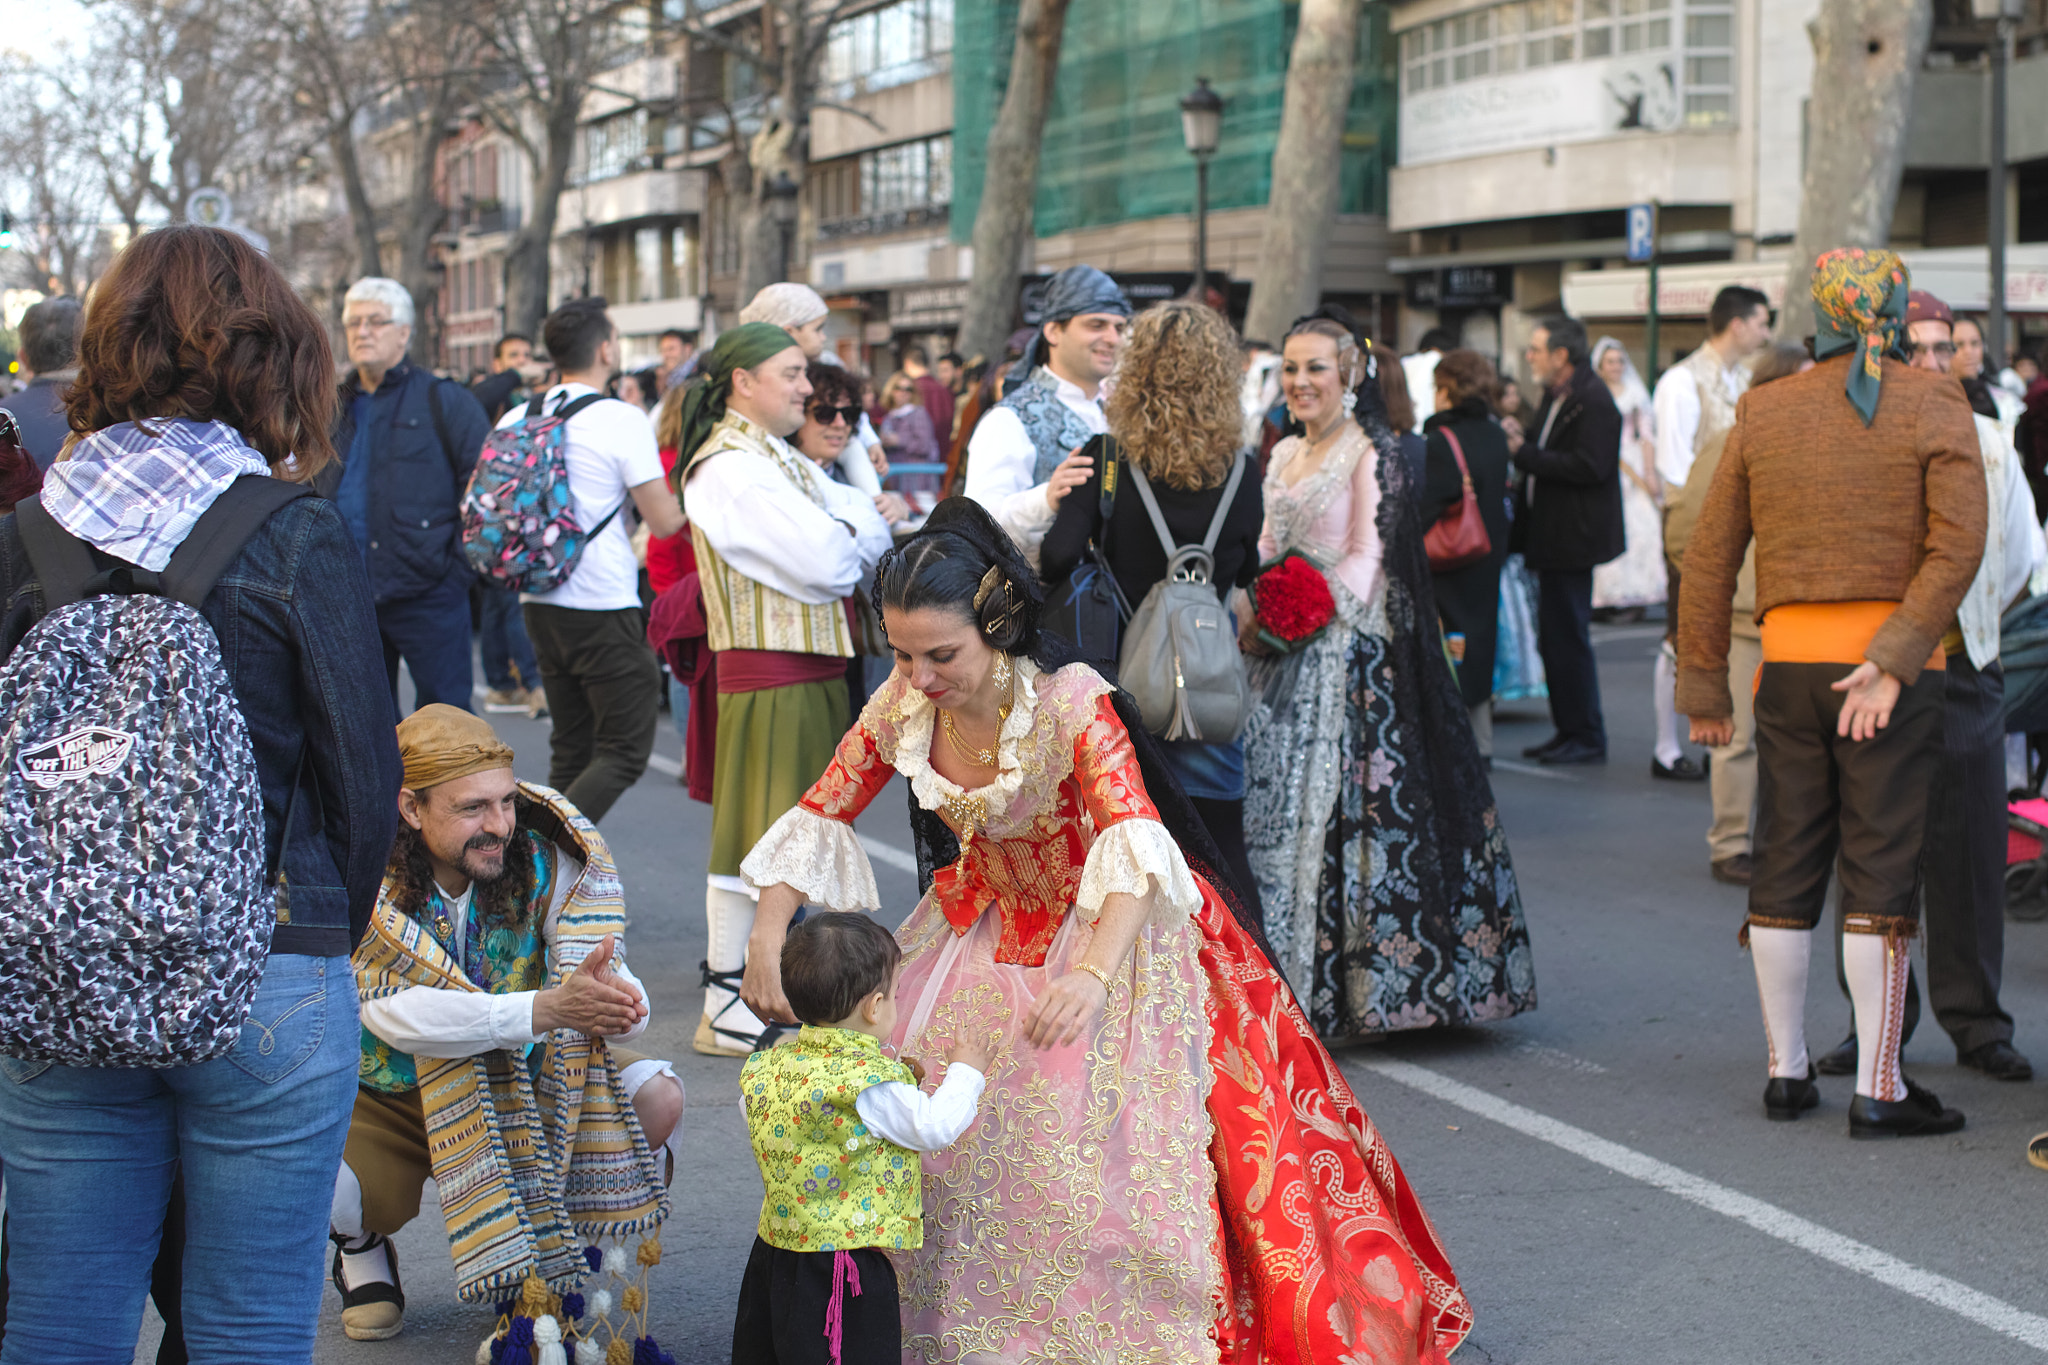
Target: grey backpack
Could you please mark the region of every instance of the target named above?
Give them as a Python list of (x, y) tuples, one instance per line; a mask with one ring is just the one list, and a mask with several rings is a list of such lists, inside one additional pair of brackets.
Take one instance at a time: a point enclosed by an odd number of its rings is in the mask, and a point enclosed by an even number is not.
[(1136, 606), (1125, 630), (1119, 656), (1119, 680), (1137, 704), (1147, 730), (1165, 739), (1227, 744), (1237, 738), (1250, 712), (1250, 690), (1232, 619), (1212, 584), (1214, 548), (1245, 471), (1246, 457), (1235, 460), (1202, 544), (1177, 547), (1144, 473), (1133, 460), (1126, 465), (1168, 558), (1167, 573)]
[(43, 592), (46, 612), (0, 668), (0, 1055), (90, 1067), (174, 1067), (218, 1058), (235, 1047), (265, 967), (280, 905), (266, 866), (263, 803), (249, 730), (223, 663), (219, 639), (197, 606), (270, 512), (311, 489), (263, 476), (241, 478), (212, 504), (160, 574), (99, 555), (64, 531), (35, 498), (16, 505), (16, 525)]

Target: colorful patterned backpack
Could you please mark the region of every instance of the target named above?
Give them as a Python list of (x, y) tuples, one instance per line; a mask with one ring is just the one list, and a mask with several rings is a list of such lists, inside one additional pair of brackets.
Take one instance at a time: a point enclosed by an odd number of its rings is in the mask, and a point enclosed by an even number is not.
[(485, 442), (461, 504), (462, 549), (473, 571), (494, 585), (532, 593), (548, 592), (566, 583), (587, 543), (603, 532), (625, 503), (625, 498), (587, 533), (575, 518), (565, 455), (568, 419), (604, 396), (593, 393), (564, 404), (550, 415), (541, 411), (545, 393), (534, 396), (519, 422), (492, 431)]

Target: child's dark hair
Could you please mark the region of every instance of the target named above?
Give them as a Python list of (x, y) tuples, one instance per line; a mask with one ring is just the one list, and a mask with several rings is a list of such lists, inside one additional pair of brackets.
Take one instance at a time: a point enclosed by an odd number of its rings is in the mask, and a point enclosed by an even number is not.
[(822, 1026), (836, 1024), (850, 1016), (862, 1000), (877, 991), (889, 988), (903, 953), (892, 934), (865, 913), (825, 912), (812, 914), (790, 930), (782, 950), (781, 964), (784, 992), (795, 1015), (803, 1023)]

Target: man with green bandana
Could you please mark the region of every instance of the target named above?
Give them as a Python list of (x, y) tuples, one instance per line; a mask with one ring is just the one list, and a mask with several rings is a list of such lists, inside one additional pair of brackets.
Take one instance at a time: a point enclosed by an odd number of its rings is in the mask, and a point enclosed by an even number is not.
[(802, 425), (810, 389), (804, 353), (788, 332), (767, 323), (748, 323), (719, 336), (683, 401), (678, 482), (695, 549), (710, 647), (716, 652), (717, 721), (707, 902), (706, 998), (694, 1045), (701, 1054), (743, 1056), (754, 1050), (767, 1027), (737, 999), (754, 918), (754, 898), (739, 876), (741, 859), (826, 767), (850, 722), (844, 661), (855, 653), (843, 599), (861, 588), (890, 542), (890, 532), (866, 494), (823, 478), (815, 465), (784, 440)]
[(1989, 500), (1976, 432), (1960, 386), (1944, 376), (1907, 366), (1901, 348), (1909, 286), (1905, 265), (1889, 250), (1844, 249), (1821, 256), (1814, 275), (1817, 366), (1744, 395), (1686, 551), (1679, 615), (1678, 710), (1691, 717), (1694, 743), (1727, 744), (1732, 725), (1727, 659), (1734, 580), (1753, 535), (1762, 654), (1754, 705), (1759, 781), (1752, 881), (1742, 938), (1752, 953), (1769, 1048), (1765, 1117), (1790, 1121), (1820, 1102), (1802, 1028), (1812, 935), (1838, 864), (1844, 927), (1843, 963), (1861, 1046), (1848, 1127), (1851, 1138), (1945, 1134), (1963, 1127), (1964, 1116), (1903, 1076), (1899, 1059), (1910, 939), (1917, 933), (1921, 856), (1943, 739), (1944, 640), (1984, 555)]

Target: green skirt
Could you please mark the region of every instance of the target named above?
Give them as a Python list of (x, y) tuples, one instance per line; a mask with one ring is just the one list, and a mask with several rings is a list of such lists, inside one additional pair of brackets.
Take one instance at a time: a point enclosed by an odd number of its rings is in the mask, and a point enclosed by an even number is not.
[(742, 860), (775, 821), (793, 807), (826, 770), (850, 724), (848, 691), (844, 680), (837, 679), (755, 691), (719, 694), (713, 796), (713, 826), (708, 870), (711, 875), (738, 876)]

